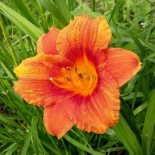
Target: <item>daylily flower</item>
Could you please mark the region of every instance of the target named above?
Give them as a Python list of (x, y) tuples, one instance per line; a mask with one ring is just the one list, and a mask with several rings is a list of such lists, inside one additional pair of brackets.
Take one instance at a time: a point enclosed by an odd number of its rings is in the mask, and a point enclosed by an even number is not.
[(44, 107), (44, 121), (45, 127), (50, 134), (55, 135), (60, 138), (75, 125), (79, 128), (86, 131), (101, 134), (105, 133), (109, 127), (113, 126), (118, 122), (119, 118), (120, 102), (119, 98), (120, 94), (118, 89), (135, 75), (141, 69), (139, 58), (136, 54), (128, 50), (117, 48), (107, 48), (111, 40), (112, 33), (105, 18), (101, 16), (94, 18), (90, 18), (86, 15), (76, 17), (70, 23), (70, 24), (61, 30), (52, 27), (47, 34), (42, 35), (38, 40), (37, 47), (38, 54), (35, 56), (24, 60), (14, 71), (19, 78), (14, 87), (15, 91), (21, 95), (26, 101), (33, 105), (42, 106)]

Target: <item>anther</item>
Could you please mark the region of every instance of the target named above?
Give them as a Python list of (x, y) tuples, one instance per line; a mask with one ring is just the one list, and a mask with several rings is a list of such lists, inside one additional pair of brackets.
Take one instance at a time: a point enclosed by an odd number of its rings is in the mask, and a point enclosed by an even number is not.
[(72, 80), (68, 77), (65, 77), (67, 81), (71, 81)]
[(77, 73), (77, 68), (78, 67), (74, 66), (74, 69)]
[(80, 73), (78, 74), (81, 79), (83, 79), (84, 78), (82, 74), (83, 73)]
[(61, 71), (63, 74), (65, 72), (65, 68), (62, 68)]
[(70, 67), (66, 67), (66, 70), (71, 71), (71, 68)]

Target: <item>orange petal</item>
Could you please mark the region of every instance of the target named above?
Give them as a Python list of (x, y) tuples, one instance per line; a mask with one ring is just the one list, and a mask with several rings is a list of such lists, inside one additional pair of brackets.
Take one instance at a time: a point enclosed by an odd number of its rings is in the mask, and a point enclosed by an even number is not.
[(51, 106), (46, 107), (44, 113), (44, 124), (47, 131), (51, 134), (56, 136), (60, 139), (71, 127), (72, 129), (73, 123), (70, 118), (69, 119), (68, 113), (71, 109), (72, 108), (68, 105), (70, 104), (59, 103)]
[(79, 129), (85, 130), (89, 132), (94, 132), (100, 134), (101, 134), (105, 133), (108, 128), (114, 125), (118, 122), (119, 116), (120, 104), (119, 95), (119, 91), (118, 86), (116, 82), (109, 74), (102, 71), (102, 72), (99, 79), (98, 86), (94, 92), (89, 98), (89, 96), (82, 100), (81, 99), (79, 106), (75, 109), (78, 111), (77, 114), (76, 118), (77, 118), (75, 123)]
[(54, 56), (47, 54), (49, 55), (41, 55), (41, 54), (34, 57), (24, 60), (19, 66), (15, 68), (14, 72), (15, 72), (19, 79), (14, 86), (15, 91), (18, 93), (28, 102), (35, 105), (39, 105), (46, 106), (52, 104), (57, 100), (62, 97), (62, 99), (65, 95), (64, 91), (54, 85), (53, 84), (50, 79), (51, 77), (60, 76), (62, 75), (61, 71), (62, 67), (67, 66), (71, 65), (70, 64), (67, 60), (62, 57), (55, 55)]
[(98, 86), (91, 96), (84, 97), (77, 95), (69, 94), (60, 99), (56, 101), (54, 105), (48, 106), (45, 108), (44, 119), (45, 126), (48, 132), (53, 135), (58, 136), (56, 137), (61, 138), (73, 125), (77, 125), (77, 127), (83, 130), (90, 132), (94, 132), (100, 134), (102, 134), (106, 132), (108, 128), (114, 125), (118, 122), (119, 116), (120, 104), (119, 95), (119, 91), (117, 83), (108, 73), (102, 72), (101, 73), (99, 79)]
[(28, 102), (31, 104), (41, 106), (46, 106), (52, 104), (57, 99), (54, 99), (55, 97), (52, 92), (53, 92), (53, 86), (50, 81), (46, 80), (19, 80), (15, 83), (14, 88), (14, 90), (19, 94)]
[(69, 25), (63, 29), (62, 29), (58, 35), (57, 42), (57, 47), (58, 51), (61, 55), (65, 55), (70, 58), (74, 57), (76, 54), (76, 57), (80, 55), (84, 52), (94, 52), (101, 49), (105, 49), (108, 47), (109, 43), (111, 40), (111, 31), (105, 18), (101, 16), (99, 16), (95, 18), (89, 18), (88, 16), (84, 15), (82, 16), (74, 17), (76, 18), (72, 21), (71, 21)]
[(130, 51), (124, 49), (118, 48), (110, 48), (106, 50), (107, 59), (106, 62), (106, 70), (111, 73), (111, 75), (115, 78), (119, 85), (120, 86), (124, 85), (127, 81), (131, 79), (140, 69), (141, 67), (139, 57), (134, 53)]
[(56, 54), (58, 53), (56, 49), (56, 41), (59, 31), (59, 30), (53, 27), (51, 28), (50, 29), (48, 33), (41, 36), (40, 37), (37, 43), (37, 52), (40, 53), (52, 54)]
[(52, 77), (59, 76), (63, 73), (61, 73), (61, 69), (64, 67), (71, 66), (73, 65), (72, 62), (65, 58), (61, 56), (57, 55), (53, 55), (49, 54), (50, 55), (43, 54), (39, 54), (33, 57), (29, 58), (28, 58), (22, 61), (22, 63), (14, 69), (15, 74), (19, 77), (18, 78), (26, 79), (39, 80), (49, 80), (51, 76)]

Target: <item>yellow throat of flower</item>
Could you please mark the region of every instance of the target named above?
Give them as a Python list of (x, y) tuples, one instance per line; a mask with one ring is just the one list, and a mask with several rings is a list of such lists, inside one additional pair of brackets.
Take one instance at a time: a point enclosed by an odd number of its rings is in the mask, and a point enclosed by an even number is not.
[(95, 67), (92, 62), (88, 60), (88, 59), (85, 54), (83, 58), (76, 61), (75, 64), (76, 64), (75, 66), (71, 66), (65, 67), (61, 69), (62, 76), (58, 77), (51, 77), (50, 79), (53, 84), (58, 87), (66, 90), (71, 91), (75, 94), (80, 94), (84, 96), (86, 96), (92, 93), (96, 86), (98, 80), (98, 76)]

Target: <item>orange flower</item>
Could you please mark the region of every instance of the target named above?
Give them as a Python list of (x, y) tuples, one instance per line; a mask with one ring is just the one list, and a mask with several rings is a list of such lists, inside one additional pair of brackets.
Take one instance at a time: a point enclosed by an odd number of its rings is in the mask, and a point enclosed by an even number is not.
[(14, 86), (15, 91), (19, 93), (25, 100), (31, 104), (44, 107), (44, 123), (47, 130), (50, 134), (55, 135), (60, 138), (74, 125), (83, 130), (100, 134), (105, 133), (108, 128), (118, 123), (120, 106), (119, 93), (119, 87), (126, 83), (130, 79), (140, 70), (140, 62), (138, 57), (134, 52), (119, 48), (107, 48), (111, 40), (111, 31), (105, 18), (100, 16), (95, 18), (90, 18), (86, 15), (75, 17), (75, 18), (68, 26), (61, 30), (52, 27), (48, 33), (41, 36), (38, 41), (37, 46), (38, 54), (34, 57), (24, 60), (19, 66), (15, 68), (15, 72), (19, 79)]

